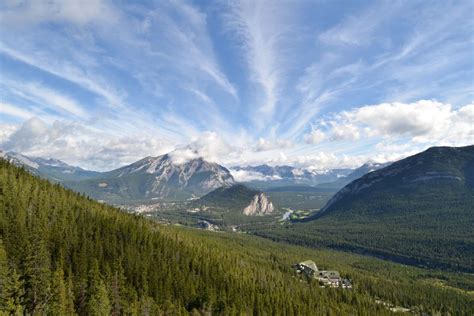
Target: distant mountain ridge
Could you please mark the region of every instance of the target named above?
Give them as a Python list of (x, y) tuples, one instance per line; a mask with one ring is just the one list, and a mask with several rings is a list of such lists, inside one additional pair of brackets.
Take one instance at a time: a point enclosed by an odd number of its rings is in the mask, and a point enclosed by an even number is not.
[(86, 170), (79, 167), (70, 165), (58, 159), (35, 157), (28, 156), (14, 152), (0, 152), (0, 156), (17, 166), (25, 168), (34, 174), (56, 182), (62, 182), (76, 180), (81, 180), (93, 178), (101, 174), (98, 172)]
[(367, 174), (352, 182), (337, 193), (327, 204), (321, 211), (320, 214), (330, 211), (351, 197), (358, 198), (362, 197), (362, 194), (370, 194), (381, 191), (390, 191), (400, 190), (404, 193), (410, 193), (410, 189), (415, 190), (427, 185), (434, 186), (459, 186), (469, 190), (474, 188), (474, 146), (468, 146), (464, 147), (433, 147), (423, 152), (396, 162), (386, 167)]
[(130, 200), (169, 199), (185, 199), (204, 195), (217, 188), (233, 185), (235, 182), (228, 169), (216, 163), (206, 161), (202, 158), (191, 159), (183, 163), (177, 163), (170, 154), (154, 157), (147, 157), (128, 165), (106, 172), (98, 172), (85, 170), (79, 167), (72, 166), (57, 159), (32, 157), (13, 152), (0, 152), (0, 156), (8, 160), (17, 166), (24, 167), (33, 174), (60, 183), (69, 188), (87, 195), (94, 199), (115, 202)]
[(313, 170), (288, 166), (271, 166), (264, 164), (263, 165), (251, 166), (235, 166), (230, 168), (231, 172), (236, 174), (243, 173), (248, 179), (243, 178), (241, 182), (252, 184), (258, 187), (264, 188), (270, 186), (305, 185), (316, 185), (320, 183), (334, 181), (349, 174), (349, 173), (354, 170), (346, 168), (322, 170)]
[[(234, 184), (235, 180), (229, 170), (215, 163), (208, 162), (201, 158), (192, 159), (184, 163), (176, 163), (172, 153), (156, 157), (146, 157), (131, 164), (106, 172), (96, 172), (69, 165), (57, 159), (33, 157), (11, 152), (1, 154), (16, 165), (25, 167), (34, 174), (61, 183), (65, 186), (99, 200), (114, 202), (129, 200), (171, 199), (185, 199), (198, 197), (222, 186), (226, 187)], [(319, 190), (314, 184), (326, 179), (337, 180), (328, 183), (324, 190), (333, 190), (369, 169), (369, 165), (365, 165), (350, 173), (351, 169), (340, 169), (316, 171), (288, 166), (277, 166), (262, 165), (258, 166), (236, 167), (231, 172), (241, 171), (259, 174), (264, 181), (243, 182), (258, 190), (269, 190), (287, 187), (292, 191), (297, 187)]]
[(474, 272), (474, 236), (472, 232), (474, 221), (474, 145), (463, 147), (432, 147), (423, 152), (398, 161), (381, 169), (371, 172), (352, 182), (335, 194), (319, 212), (295, 224), (292, 231), (285, 231), (285, 240), (304, 240), (308, 243), (325, 244), (333, 247), (368, 253), (406, 263), (432, 267), (439, 267)]
[(331, 182), (327, 182), (318, 184), (317, 187), (322, 188), (340, 189), (355, 180), (358, 179), (368, 173), (385, 167), (391, 164), (391, 162), (383, 163), (372, 162), (368, 162), (354, 170), (346, 176), (340, 177), (336, 180)]
[(176, 163), (169, 154), (156, 157), (147, 157), (129, 165), (101, 174), (97, 177), (83, 181), (71, 181), (64, 184), (77, 191), (85, 193), (94, 198), (108, 201), (150, 199), (185, 199), (203, 195), (217, 188), (234, 184), (234, 179), (226, 168), (216, 163), (208, 162), (201, 158), (192, 159), (182, 163)]

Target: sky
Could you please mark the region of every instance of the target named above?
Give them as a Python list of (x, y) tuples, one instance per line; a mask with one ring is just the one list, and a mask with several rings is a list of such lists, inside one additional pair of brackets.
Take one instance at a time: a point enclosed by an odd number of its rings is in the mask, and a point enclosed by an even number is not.
[(460, 146), (474, 144), (474, 1), (256, 1), (208, 1), (7, 0), (0, 3), (0, 149), (34, 156), (51, 157), (92, 170), (110, 170), (148, 156), (155, 156), (170, 152), (184, 160), (199, 156), (228, 166), (267, 163), (273, 165), (291, 165), (313, 169), (357, 166), (367, 161), (394, 161), (433, 146)]

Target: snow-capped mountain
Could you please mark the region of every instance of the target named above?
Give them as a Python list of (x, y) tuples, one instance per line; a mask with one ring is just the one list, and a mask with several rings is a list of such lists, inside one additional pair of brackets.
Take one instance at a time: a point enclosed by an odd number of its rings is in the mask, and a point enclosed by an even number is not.
[(386, 163), (380, 163), (370, 161), (354, 170), (346, 176), (340, 177), (336, 180), (331, 182), (327, 182), (319, 184), (318, 187), (324, 188), (339, 189), (370, 172), (383, 168), (391, 164), (390, 162)]
[(271, 166), (264, 164), (265, 165), (251, 166), (236, 166), (231, 168), (231, 172), (237, 181), (254, 183), (258, 182), (263, 183), (263, 182), (272, 183), (280, 185), (302, 184), (311, 185), (316, 185), (323, 182), (329, 182), (348, 175), (353, 169), (339, 169), (317, 170), (313, 170), (288, 166)]
[(156, 157), (147, 157), (129, 165), (104, 173), (96, 178), (84, 181), (70, 182), (66, 185), (76, 190), (87, 194), (94, 198), (111, 201), (125, 199), (150, 199), (173, 198), (182, 199), (205, 194), (217, 188), (234, 184), (234, 179), (228, 170), (219, 164), (206, 161), (201, 158), (191, 159), (183, 163), (177, 163), (170, 154)]
[(14, 152), (0, 152), (0, 157), (5, 159), (18, 166), (26, 168), (32, 173), (41, 177), (49, 179), (53, 181), (61, 182), (65, 181), (89, 179), (99, 175), (101, 173), (82, 169), (82, 168), (70, 165), (58, 159), (35, 157), (28, 156)]
[(107, 172), (94, 172), (70, 165), (60, 160), (48, 158), (32, 157), (13, 152), (0, 152), (0, 156), (18, 166), (26, 167), (32, 174), (58, 182), (74, 190), (88, 195), (93, 198), (109, 201), (132, 199), (177, 198), (186, 198), (203, 195), (217, 188), (234, 184), (234, 179), (227, 169), (220, 165), (206, 161), (201, 157), (178, 163), (170, 154), (156, 157), (147, 157), (129, 165)]

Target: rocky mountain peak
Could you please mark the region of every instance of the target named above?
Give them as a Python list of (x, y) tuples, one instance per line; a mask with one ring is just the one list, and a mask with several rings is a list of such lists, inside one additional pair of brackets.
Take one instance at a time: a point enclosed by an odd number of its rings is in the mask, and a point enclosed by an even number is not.
[(250, 204), (243, 210), (243, 214), (245, 215), (252, 216), (256, 216), (267, 215), (272, 213), (274, 209), (272, 202), (270, 202), (266, 195), (263, 193), (259, 193), (255, 195), (254, 196)]
[[(87, 189), (86, 193), (98, 198), (104, 195), (112, 195), (121, 199), (174, 198), (186, 198), (206, 194), (217, 188), (234, 184), (234, 179), (228, 170), (219, 164), (207, 161), (202, 158), (198, 157), (191, 159), (177, 161), (170, 153), (165, 155), (154, 157), (147, 157), (129, 165), (104, 173), (95, 179), (93, 183), (88, 184), (88, 188), (94, 188), (94, 193), (90, 192), (93, 189)], [(102, 183), (115, 183), (114, 189), (110, 189), (110, 186), (105, 186), (97, 195), (96, 188)]]

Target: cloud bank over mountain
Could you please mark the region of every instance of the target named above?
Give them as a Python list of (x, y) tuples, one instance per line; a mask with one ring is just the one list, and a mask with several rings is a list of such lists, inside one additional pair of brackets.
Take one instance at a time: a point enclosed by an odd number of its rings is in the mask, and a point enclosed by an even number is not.
[(355, 166), (369, 159), (394, 160), (434, 145), (466, 145), (473, 142), (473, 78), (472, 3), (381, 2), (374, 4), (328, 2), (264, 1), (203, 2), (165, 1), (150, 3), (117, 3), (106, 0), (76, 1), (31, 1), (20, 2), (8, 1), (0, 5), (0, 148), (38, 156), (54, 157), (90, 169), (111, 169), (143, 157), (171, 152), (177, 162), (198, 156), (227, 165), (244, 164), (288, 164), (318, 169), (343, 166)]

